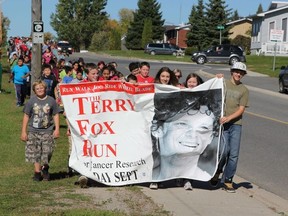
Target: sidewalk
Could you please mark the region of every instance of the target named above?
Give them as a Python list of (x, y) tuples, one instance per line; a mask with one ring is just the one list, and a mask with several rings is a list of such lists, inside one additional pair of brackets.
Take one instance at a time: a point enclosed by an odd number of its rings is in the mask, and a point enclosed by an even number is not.
[(219, 187), (213, 189), (208, 183), (198, 182), (193, 182), (193, 191), (185, 191), (183, 188), (175, 187), (172, 182), (165, 184), (166, 187), (162, 189), (154, 190), (144, 187), (142, 191), (156, 203), (163, 205), (164, 209), (171, 212), (175, 216), (229, 216), (280, 216), (288, 216), (288, 201), (281, 198), (256, 186), (237, 176), (234, 177), (237, 189), (236, 193), (229, 193), (223, 190)]

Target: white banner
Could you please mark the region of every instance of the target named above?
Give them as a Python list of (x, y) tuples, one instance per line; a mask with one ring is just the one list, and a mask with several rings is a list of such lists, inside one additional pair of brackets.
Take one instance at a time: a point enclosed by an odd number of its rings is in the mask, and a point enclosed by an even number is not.
[(222, 113), (223, 105), (223, 79), (214, 78), (193, 89), (179, 89), (172, 86), (155, 84), (146, 84), (136, 85), (116, 81), (70, 84), (62, 84), (60, 88), (62, 99), (71, 130), (72, 142), (72, 151), (69, 163), (71, 167), (83, 175), (107, 185), (122, 185), (146, 182), (154, 182), (177, 178), (186, 178), (204, 181), (210, 180), (216, 170), (219, 141), (220, 128), (218, 120)]

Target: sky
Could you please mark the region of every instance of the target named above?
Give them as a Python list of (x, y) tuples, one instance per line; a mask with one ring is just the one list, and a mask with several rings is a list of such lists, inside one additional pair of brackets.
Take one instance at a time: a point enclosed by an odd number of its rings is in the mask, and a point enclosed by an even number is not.
[[(29, 36), (31, 32), (31, 4), (32, 0), (0, 0), (0, 4), (2, 4), (2, 9), (4, 16), (9, 18), (10, 22), (10, 28), (8, 32), (8, 36)], [(161, 5), (162, 18), (165, 19), (165, 24), (170, 25), (176, 25), (188, 22), (188, 18), (191, 12), (192, 6), (198, 4), (198, 0), (157, 0)], [(245, 17), (256, 13), (259, 5), (261, 3), (264, 11), (267, 10), (272, 1), (270, 0), (226, 0), (226, 5), (233, 10), (237, 10), (239, 15)], [(119, 20), (118, 14), (120, 9), (125, 8), (134, 10), (138, 8), (137, 4), (138, 0), (108, 0), (105, 10), (109, 15), (111, 19)], [(56, 33), (50, 25), (50, 15), (55, 12), (56, 5), (59, 0), (42, 0), (42, 20), (44, 24), (44, 32), (49, 32), (56, 36)], [(204, 4), (208, 2), (208, 0), (204, 0)], [(288, 0), (280, 0), (284, 2), (288, 2)]]

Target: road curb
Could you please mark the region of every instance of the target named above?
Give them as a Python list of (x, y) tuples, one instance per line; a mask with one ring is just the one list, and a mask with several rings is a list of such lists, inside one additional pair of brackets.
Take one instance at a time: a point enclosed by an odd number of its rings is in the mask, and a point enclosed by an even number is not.
[[(245, 188), (239, 188), (240, 191), (245, 194), (250, 198), (256, 199), (258, 201), (262, 203), (270, 209), (283, 216), (288, 216), (288, 201), (276, 195), (271, 192), (269, 192), (256, 185), (252, 183), (250, 183), (254, 190), (250, 190)], [(234, 179), (235, 182), (249, 182), (239, 176), (235, 176)]]

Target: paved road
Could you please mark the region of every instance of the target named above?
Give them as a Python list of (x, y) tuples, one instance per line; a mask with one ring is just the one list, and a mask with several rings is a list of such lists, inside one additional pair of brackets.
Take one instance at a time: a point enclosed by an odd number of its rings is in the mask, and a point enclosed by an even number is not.
[[(278, 83), (276, 78), (270, 78), (253, 72), (249, 72), (243, 80), (250, 90), (250, 106), (245, 115), (239, 164), (237, 174), (243, 178), (237, 177), (236, 181), (240, 187), (240, 192), (246, 194), (232, 199), (240, 199), (235, 203), (228, 202), (229, 208), (235, 208), (237, 205), (248, 209), (245, 214), (241, 211), (232, 215), (262, 215), (260, 214), (255, 214), (246, 202), (251, 196), (261, 203), (265, 206), (276, 210), (283, 209), (283, 206), (288, 206), (287, 202), (288, 198), (288, 189), (287, 185), (288, 173), (287, 159), (288, 151), (287, 139), (288, 123), (287, 106), (288, 108), (288, 95), (278, 94)], [(213, 211), (213, 205), (215, 210), (214, 215), (221, 215), (221, 208), (226, 209), (222, 205), (227, 202), (224, 195), (221, 190), (217, 190), (210, 194), (211, 189), (207, 185), (197, 186), (198, 182), (192, 185), (199, 188), (200, 192), (193, 193), (193, 200), (189, 194), (186, 198), (186, 192), (178, 188), (162, 191), (160, 194), (152, 192), (146, 192), (158, 202), (173, 208), (173, 205), (169, 206), (168, 198), (179, 204), (174, 206), (187, 211), (191, 210), (191, 205), (197, 203), (194, 196), (207, 196), (207, 201), (212, 202), (216, 200), (215, 205), (211, 203), (211, 214), (209, 214), (203, 210), (197, 213), (197, 207), (192, 215), (211, 215)], [(230, 76), (229, 67), (224, 65), (218, 65), (214, 66), (210, 65), (181, 64), (173, 62), (159, 62), (149, 61), (151, 64), (151, 75), (155, 75), (158, 69), (163, 66), (168, 66), (173, 69), (177, 67), (181, 69), (185, 78), (189, 72), (198, 72), (205, 80), (217, 73), (224, 73), (225, 78)], [(128, 63), (135, 60), (120, 59), (116, 60), (119, 65), (119, 70), (125, 74), (128, 74)], [(85, 56), (86, 62), (95, 62), (95, 55), (89, 54)], [(258, 199), (258, 186), (273, 193), (260, 192), (260, 199)], [(258, 211), (264, 215), (274, 215), (275, 211), (267, 214), (259, 207)], [(112, 61), (112, 59), (98, 56), (97, 60)], [(188, 214), (183, 214), (175, 210), (175, 215), (190, 215)], [(251, 183), (254, 188), (249, 188)], [(213, 198), (208, 200), (208, 196)], [(216, 207), (222, 203), (221, 207)], [(259, 205), (256, 203), (252, 202), (252, 204)], [(183, 197), (181, 200), (178, 196)]]

